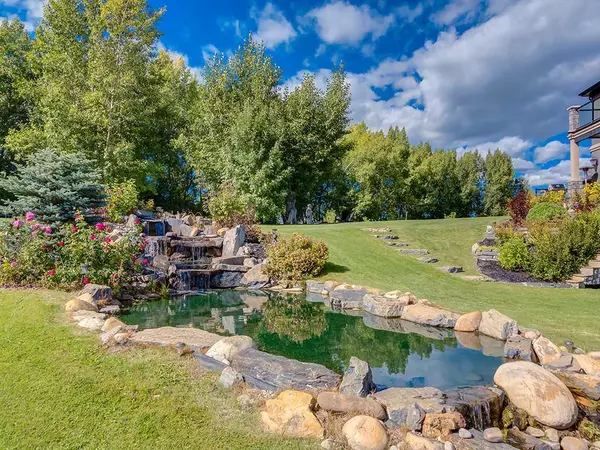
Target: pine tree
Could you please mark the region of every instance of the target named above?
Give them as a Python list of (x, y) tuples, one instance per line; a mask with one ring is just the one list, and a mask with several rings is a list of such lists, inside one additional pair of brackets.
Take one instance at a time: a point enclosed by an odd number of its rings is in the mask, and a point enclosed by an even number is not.
[(498, 149), (494, 152), (489, 152), (485, 160), (485, 175), (484, 198), (484, 211), (486, 215), (493, 216), (502, 215), (506, 213), (506, 205), (513, 196), (515, 190), (514, 171), (512, 161), (509, 155), (503, 152)]
[(51, 222), (72, 220), (76, 210), (83, 210), (104, 206), (104, 189), (100, 183), (100, 173), (94, 168), (94, 163), (77, 153), (62, 153), (52, 150), (42, 150), (28, 157), (24, 166), (20, 166), (14, 174), (0, 180), (0, 187), (14, 196), (14, 200), (6, 200), (3, 208), (5, 212), (16, 215), (21, 215), (28, 211), (33, 211), (40, 220)]

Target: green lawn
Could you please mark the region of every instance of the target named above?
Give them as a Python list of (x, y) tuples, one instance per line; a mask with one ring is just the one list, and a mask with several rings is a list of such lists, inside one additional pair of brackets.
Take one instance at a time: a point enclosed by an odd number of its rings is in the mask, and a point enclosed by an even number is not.
[(216, 375), (201, 371), (191, 358), (182, 358), (167, 350), (155, 349), (132, 349), (111, 353), (101, 348), (96, 334), (83, 334), (68, 322), (62, 310), (65, 294), (47, 291), (22, 291), (2, 290), (0, 294), (0, 449), (289, 449), (318, 448), (318, 441), (285, 440), (262, 433), (257, 412), (243, 412), (236, 406), (236, 394), (218, 388), (215, 383)]
[[(388, 290), (398, 289), (411, 291), (420, 298), (425, 298), (458, 311), (484, 310), (494, 308), (512, 317), (524, 326), (537, 328), (557, 343), (571, 338), (578, 345), (589, 350), (600, 350), (600, 291), (568, 289), (542, 288), (486, 282), (469, 281), (462, 279), (460, 275), (445, 274), (435, 267), (445, 265), (463, 265), (467, 274), (476, 274), (471, 250), (472, 244), (483, 237), (487, 225), (502, 218), (478, 218), (418, 221), (371, 222), (324, 225), (279, 226), (278, 231), (284, 235), (298, 232), (322, 239), (328, 245), (330, 253), (329, 264), (322, 278), (348, 282)], [(370, 227), (390, 227), (400, 237), (400, 241), (410, 243), (412, 248), (425, 248), (441, 260), (438, 264), (431, 265), (418, 262), (413, 257), (401, 255), (398, 251), (364, 230)]]

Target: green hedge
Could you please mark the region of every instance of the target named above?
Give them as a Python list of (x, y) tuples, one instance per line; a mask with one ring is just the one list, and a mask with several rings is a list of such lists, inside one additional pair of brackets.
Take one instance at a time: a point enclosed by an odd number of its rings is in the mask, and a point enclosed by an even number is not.
[(540, 222), (550, 221), (566, 217), (567, 213), (565, 209), (561, 204), (555, 203), (541, 202), (532, 207), (527, 215), (527, 221)]

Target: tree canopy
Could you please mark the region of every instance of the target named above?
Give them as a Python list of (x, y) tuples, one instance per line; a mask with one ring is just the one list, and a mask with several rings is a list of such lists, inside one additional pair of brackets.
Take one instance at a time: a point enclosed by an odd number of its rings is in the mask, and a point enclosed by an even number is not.
[[(24, 163), (30, 164), (49, 147), (62, 155), (81, 155), (98, 170), (101, 184), (111, 185), (133, 179), (141, 200), (153, 200), (156, 205), (171, 210), (201, 210), (205, 199), (227, 186), (262, 221), (296, 222), (334, 216), (341, 220), (416, 218), (502, 214), (515, 189), (514, 173), (510, 156), (498, 151), (484, 155), (432, 148), (428, 142), (412, 143), (402, 124), (384, 130), (370, 130), (364, 123), (351, 125), (350, 88), (343, 64), (333, 68), (327, 81), (307, 72), (297, 84), (286, 78), (264, 47), (251, 35), (230, 55), (218, 54), (206, 63), (197, 79), (183, 59), (161, 49), (159, 23), (164, 10), (153, 10), (146, 0), (48, 0), (36, 31), (31, 37), (18, 20), (0, 22), (0, 173), (8, 174)], [(0, 193), (0, 197), (10, 198), (10, 193)]]

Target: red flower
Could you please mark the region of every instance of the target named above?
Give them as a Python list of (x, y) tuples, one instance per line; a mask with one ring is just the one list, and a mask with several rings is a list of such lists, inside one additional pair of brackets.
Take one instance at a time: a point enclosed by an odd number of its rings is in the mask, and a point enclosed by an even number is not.
[(142, 262), (143, 265), (148, 265), (149, 263), (148, 259), (146, 259), (144, 258)]
[(105, 240), (106, 243), (111, 243), (112, 241), (110, 237), (106, 237)]
[(94, 235), (91, 235), (90, 238), (90, 240), (94, 241), (98, 238)]
[(96, 225), (96, 229), (100, 231), (102, 231), (106, 229), (106, 225), (103, 223), (97, 223)]
[(64, 245), (64, 241), (59, 241), (58, 244), (59, 247), (63, 247)]
[(53, 267), (52, 269), (48, 271), (48, 276), (52, 277), (53, 276), (55, 275), (55, 270)]
[(78, 228), (75, 226), (72, 227), (72, 232), (74, 233), (78, 232)]
[(134, 222), (136, 225), (140, 223), (140, 220), (136, 218)]
[(90, 283), (90, 279), (86, 277), (85, 279), (84, 277), (83, 283), (86, 285)]

